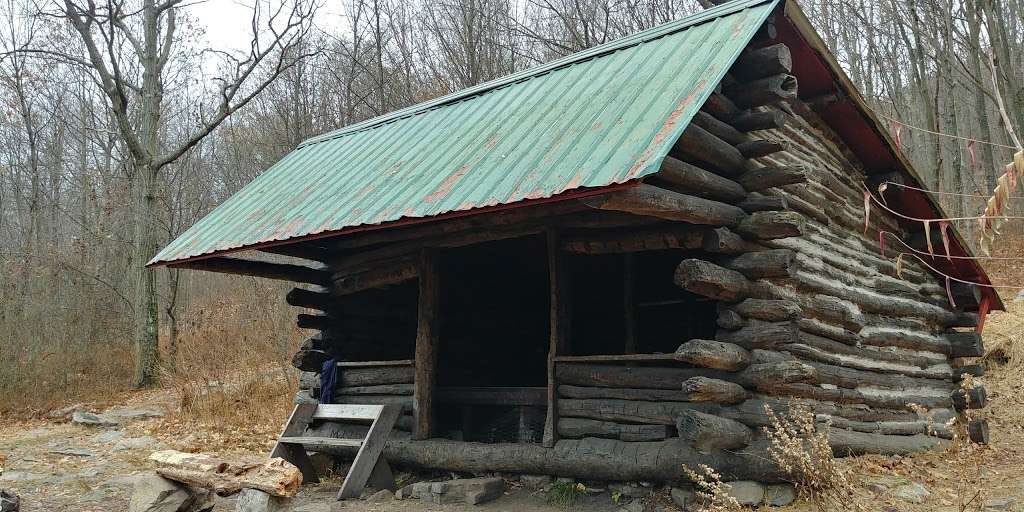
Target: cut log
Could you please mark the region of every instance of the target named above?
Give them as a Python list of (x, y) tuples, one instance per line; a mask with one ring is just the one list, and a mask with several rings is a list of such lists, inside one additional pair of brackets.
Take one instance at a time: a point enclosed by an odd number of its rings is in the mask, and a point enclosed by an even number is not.
[(336, 273), (333, 278), (334, 284), (332, 288), (332, 293), (340, 296), (347, 295), (374, 288), (378, 288), (398, 284), (416, 278), (419, 270), (416, 262), (412, 258), (380, 263), (375, 268), (361, 272), (346, 274)]
[(659, 441), (668, 438), (670, 434), (670, 428), (665, 425), (647, 425), (625, 424), (580, 418), (559, 418), (558, 423), (558, 430), (561, 437), (574, 439), (589, 437), (617, 439), (630, 442), (647, 441)]
[(346, 395), (413, 395), (413, 384), (386, 384), (384, 385), (361, 386), (339, 387), (334, 391), (335, 396)]
[(796, 77), (788, 74), (779, 74), (736, 85), (725, 89), (724, 93), (731, 99), (738, 108), (752, 108), (771, 104), (780, 101), (789, 101), (797, 98), (798, 84)]
[(328, 272), (308, 266), (257, 261), (230, 257), (211, 257), (199, 260), (168, 265), (173, 268), (185, 268), (258, 277), (326, 286), (330, 281)]
[(186, 453), (173, 450), (165, 450), (152, 453), (148, 459), (157, 465), (156, 472), (165, 478), (189, 485), (214, 490), (218, 495), (226, 496), (237, 492), (244, 488), (258, 489), (274, 496), (291, 497), (296, 494), (302, 482), (302, 475), (297, 467), (280, 458), (265, 460), (228, 460), (203, 454)]
[(952, 357), (980, 357), (984, 355), (984, 349), (981, 335), (975, 332), (953, 332), (947, 333), (943, 336), (949, 343), (950, 347), (950, 351), (949, 355)]
[(361, 368), (341, 368), (339, 371), (338, 387), (351, 387), (396, 384), (409, 384), (414, 382), (414, 368), (411, 366), (395, 366), (393, 367)]
[(730, 371), (737, 371), (747, 367), (751, 361), (751, 354), (743, 348), (734, 344), (717, 341), (695, 339), (683, 343), (674, 354), (675, 359), (695, 366)]
[(327, 352), (319, 350), (300, 350), (292, 357), (292, 363), (294, 367), (307, 372), (318, 372), (322, 369), (322, 365), (332, 357)]
[(829, 441), (835, 456), (842, 457), (869, 454), (900, 455), (907, 455), (945, 446), (949, 443), (942, 439), (926, 435), (899, 436), (858, 432), (834, 428), (829, 430)]
[(286, 294), (286, 303), (292, 306), (318, 309), (325, 312), (329, 310), (334, 303), (330, 294), (301, 288), (294, 288)]
[(302, 313), (297, 315), (297, 319), (296, 323), (299, 328), (308, 329), (326, 330), (332, 327), (334, 323), (332, 317), (322, 314), (308, 314)]
[(689, 394), (677, 389), (624, 388), (581, 386), (562, 384), (557, 387), (559, 397), (574, 399), (605, 399), (676, 402), (687, 402), (692, 401)]
[(953, 367), (953, 380), (959, 382), (969, 375), (973, 377), (980, 377), (985, 375), (985, 364), (966, 364), (964, 365)]
[(668, 156), (664, 159), (660, 171), (652, 177), (664, 183), (666, 187), (675, 191), (700, 197), (734, 203), (746, 197), (746, 190), (736, 182), (675, 158)]
[(742, 132), (748, 132), (762, 130), (779, 129), (785, 126), (787, 118), (783, 112), (772, 110), (773, 111), (753, 112), (744, 113), (731, 118), (730, 124), (738, 130)]
[(699, 162), (726, 176), (737, 176), (745, 172), (746, 159), (734, 146), (710, 133), (696, 124), (691, 124), (685, 130), (671, 150), (670, 154), (683, 160)]
[(755, 279), (773, 277), (790, 277), (795, 259), (795, 253), (787, 248), (753, 252), (749, 252), (729, 259), (724, 262), (725, 267), (739, 272), (748, 278)]
[(742, 448), (750, 444), (754, 437), (751, 429), (739, 422), (710, 414), (691, 410), (683, 412), (676, 420), (676, 427), (680, 437), (688, 441), (697, 450), (704, 453), (709, 453), (718, 450), (725, 450), (730, 451)]
[(957, 388), (950, 396), (955, 410), (961, 411), (971, 409), (980, 409), (987, 406), (987, 395), (985, 387), (980, 385), (976, 385), (969, 389)]
[(785, 44), (779, 43), (768, 46), (747, 51), (742, 54), (730, 70), (731, 74), (741, 81), (746, 82), (769, 76), (790, 73), (792, 69), (792, 57), (789, 48)]
[(721, 328), (727, 330), (736, 330), (746, 325), (744, 318), (734, 311), (727, 309), (722, 309), (718, 312), (718, 316), (716, 320), (716, 325)]
[(764, 211), (751, 214), (736, 227), (736, 232), (745, 238), (767, 240), (800, 236), (803, 232), (806, 220), (800, 213), (787, 211)]
[(770, 188), (803, 183), (808, 180), (809, 170), (803, 165), (790, 165), (788, 166), (767, 166), (748, 171), (738, 177), (736, 181), (748, 192), (759, 192)]
[(766, 393), (771, 393), (777, 386), (808, 381), (818, 378), (818, 371), (811, 365), (796, 361), (781, 361), (777, 362), (752, 364), (737, 375), (737, 379), (746, 385)]
[(677, 286), (696, 294), (718, 300), (736, 301), (746, 297), (749, 292), (750, 282), (740, 273), (703, 260), (693, 259), (687, 259), (680, 263), (674, 274), (674, 281)]
[(647, 228), (635, 228), (627, 230), (596, 234), (561, 237), (561, 250), (578, 254), (612, 254), (671, 249), (701, 249), (705, 228), (686, 225), (660, 225)]
[(989, 429), (987, 420), (983, 419), (974, 419), (969, 422), (967, 426), (967, 431), (969, 439), (973, 442), (978, 444), (985, 445), (989, 445)]
[(754, 319), (750, 319), (745, 327), (734, 331), (719, 330), (716, 334), (716, 341), (731, 343), (750, 350), (755, 349), (768, 349), (779, 345), (799, 342), (800, 334), (798, 325), (796, 321), (767, 322)]
[(787, 143), (778, 141), (759, 139), (738, 144), (736, 147), (745, 158), (760, 158), (780, 152), (789, 150), (789, 146)]
[(739, 224), (747, 215), (740, 208), (723, 203), (682, 194), (647, 184), (642, 184), (622, 191), (581, 199), (588, 206), (603, 210), (611, 210), (695, 224), (722, 226), (731, 226)]
[(746, 318), (756, 319), (771, 322), (779, 322), (795, 320), (801, 315), (802, 311), (801, 307), (794, 302), (786, 300), (754, 299), (747, 299), (729, 308), (733, 311)]
[(706, 377), (693, 377), (683, 382), (681, 389), (690, 402), (711, 402), (727, 404), (733, 404), (742, 402), (748, 398), (749, 394), (738, 384), (732, 382)]
[(740, 109), (726, 96), (718, 92), (713, 92), (701, 108), (701, 110), (710, 114), (716, 118), (723, 121), (728, 122), (733, 118), (740, 114)]
[(789, 209), (789, 204), (785, 196), (764, 195), (756, 195), (750, 194), (747, 198), (737, 204), (740, 208), (749, 213), (764, 211), (783, 211)]
[(705, 112), (699, 111), (694, 117), (692, 122), (699, 126), (713, 135), (734, 146), (751, 141), (751, 137), (737, 130), (731, 125)]
[(701, 249), (708, 252), (730, 254), (749, 251), (752, 245), (741, 237), (727, 228), (721, 227), (705, 231)]

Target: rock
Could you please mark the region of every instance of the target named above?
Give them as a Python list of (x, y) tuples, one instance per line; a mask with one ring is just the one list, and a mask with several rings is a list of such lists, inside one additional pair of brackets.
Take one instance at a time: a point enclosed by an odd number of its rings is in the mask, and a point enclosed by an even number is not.
[(286, 499), (273, 496), (265, 492), (253, 489), (243, 489), (238, 495), (236, 502), (236, 512), (282, 512), (286, 509), (287, 503)]
[(119, 422), (110, 418), (85, 411), (75, 411), (72, 416), (72, 423), (86, 426), (109, 427), (114, 427), (119, 425)]
[(148, 448), (156, 444), (156, 440), (150, 436), (141, 436), (143, 437), (122, 439), (116, 442), (112, 450), (114, 451), (139, 450)]
[(684, 511), (694, 510), (698, 505), (699, 498), (696, 494), (694, 490), (687, 488), (681, 488), (673, 487), (671, 490), (671, 498), (676, 505)]
[(310, 503), (293, 508), (290, 512), (332, 512), (334, 509), (332, 505), (328, 502), (317, 502), (313, 503)]
[(618, 493), (621, 497), (636, 498), (641, 498), (650, 496), (654, 493), (654, 489), (650, 487), (646, 487), (630, 483), (625, 483), (621, 484), (611, 484), (607, 487), (614, 493)]
[(520, 475), (520, 481), (524, 487), (532, 489), (542, 489), (552, 484), (554, 480), (550, 475)]
[(644, 512), (644, 507), (643, 503), (639, 500), (634, 500), (624, 506), (619, 508), (619, 512)]
[(906, 485), (901, 486), (896, 488), (893, 493), (895, 497), (909, 503), (918, 504), (923, 503), (927, 497), (932, 493), (922, 484), (914, 482)]
[(141, 408), (119, 407), (109, 409), (103, 413), (103, 416), (117, 420), (122, 420), (145, 419), (163, 417), (164, 413), (161, 409), (154, 407)]
[(48, 418), (56, 420), (66, 421), (70, 420), (73, 414), (85, 407), (83, 403), (76, 403), (76, 404), (60, 409), (52, 411), (47, 415)]
[(888, 475), (869, 475), (861, 478), (862, 483), (871, 491), (877, 493), (884, 493), (894, 488), (909, 484), (911, 482), (903, 477)]
[(46, 482), (54, 480), (52, 476), (43, 474), (21, 471), (7, 471), (0, 475), (0, 481), (17, 482), (39, 481)]
[(1013, 497), (1004, 497), (1002, 498), (998, 498), (986, 500), (983, 508), (987, 511), (1009, 511), (1016, 510), (1017, 499)]
[(395, 499), (395, 495), (389, 490), (385, 489), (377, 492), (367, 497), (366, 500), (367, 502), (376, 503), (382, 503), (392, 501)]
[(740, 505), (747, 506), (756, 506), (761, 504), (765, 498), (765, 489), (763, 485), (757, 482), (742, 480), (740, 481), (732, 481), (726, 483), (727, 489), (727, 494), (734, 498)]
[(155, 474), (151, 474), (136, 479), (128, 510), (132, 512), (180, 512), (188, 509), (193, 497), (185, 486), (163, 478)]
[(96, 443), (106, 444), (111, 443), (118, 441), (124, 437), (125, 433), (120, 430), (107, 430), (97, 434), (92, 437), (92, 441)]
[(796, 493), (794, 487), (790, 484), (782, 484), (764, 485), (765, 493), (764, 504), (771, 506), (775, 506), (780, 507), (790, 505), (796, 498)]
[(49, 450), (49, 453), (53, 454), (70, 456), (85, 457), (90, 457), (94, 455), (92, 451), (84, 448), (62, 447)]
[[(420, 482), (412, 484), (409, 495), (421, 499), (430, 501), (435, 504), (465, 503), (474, 505), (493, 500), (501, 496), (504, 490), (504, 481), (500, 478), (473, 478), (469, 479), (458, 479), (440, 482)], [(405, 499), (407, 487), (400, 490), (400, 499)]]
[(20, 512), (20, 498), (11, 491), (0, 489), (0, 512)]
[(395, 499), (400, 500), (409, 499), (415, 497), (413, 493), (413, 484), (409, 484), (397, 490), (394, 495)]
[(1015, 297), (1012, 301), (1016, 303), (1019, 302), (1024, 302), (1024, 289), (1022, 289)]

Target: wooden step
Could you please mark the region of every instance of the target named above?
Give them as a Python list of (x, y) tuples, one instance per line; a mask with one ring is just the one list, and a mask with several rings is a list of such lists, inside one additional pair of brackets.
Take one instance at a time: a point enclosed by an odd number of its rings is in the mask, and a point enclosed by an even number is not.
[(291, 436), (289, 437), (280, 437), (279, 442), (285, 444), (308, 445), (314, 445), (338, 447), (348, 447), (357, 448), (362, 446), (364, 440), (358, 439), (348, 439), (320, 437), (298, 436)]

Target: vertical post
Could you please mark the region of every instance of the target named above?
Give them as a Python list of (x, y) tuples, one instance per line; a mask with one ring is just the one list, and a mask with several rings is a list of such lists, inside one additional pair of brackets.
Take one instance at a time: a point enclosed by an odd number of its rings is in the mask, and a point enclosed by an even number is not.
[(636, 316), (634, 282), (635, 284), (635, 258), (633, 253), (625, 253), (623, 260), (623, 293), (624, 315), (625, 332), (624, 353), (629, 354), (636, 353), (637, 349)]
[(433, 396), (436, 378), (437, 350), (437, 330), (439, 310), (439, 281), (436, 251), (429, 249), (425, 249), (421, 252), (419, 266), (419, 292), (418, 299), (417, 332), (415, 347), (415, 367), (413, 405), (414, 422), (413, 439), (422, 440), (431, 437), (433, 425)]
[(557, 429), (558, 418), (557, 409), (557, 385), (555, 373), (555, 356), (568, 353), (568, 336), (569, 328), (567, 275), (564, 263), (564, 257), (560, 249), (559, 236), (555, 230), (549, 228), (546, 232), (547, 240), (547, 253), (549, 273), (550, 303), (550, 343), (547, 364), (547, 411), (543, 441), (545, 447), (553, 447), (558, 438)]

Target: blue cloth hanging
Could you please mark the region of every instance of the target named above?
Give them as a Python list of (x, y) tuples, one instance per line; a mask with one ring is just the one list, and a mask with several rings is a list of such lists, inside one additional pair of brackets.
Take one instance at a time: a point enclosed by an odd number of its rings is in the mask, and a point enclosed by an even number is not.
[(328, 404), (333, 403), (333, 394), (337, 379), (338, 366), (336, 358), (331, 358), (323, 363), (320, 374), (320, 393), (319, 402), (323, 404)]

